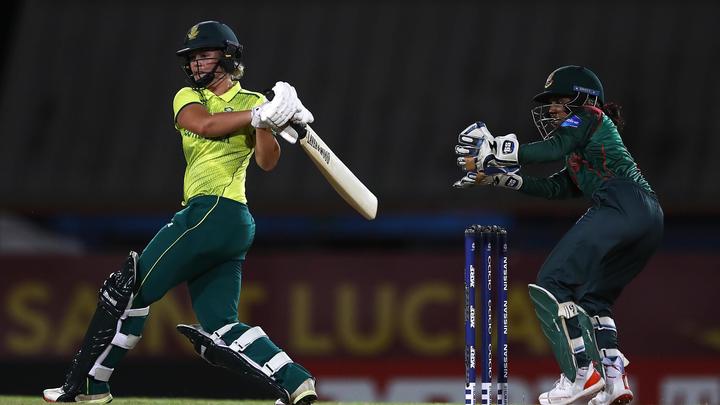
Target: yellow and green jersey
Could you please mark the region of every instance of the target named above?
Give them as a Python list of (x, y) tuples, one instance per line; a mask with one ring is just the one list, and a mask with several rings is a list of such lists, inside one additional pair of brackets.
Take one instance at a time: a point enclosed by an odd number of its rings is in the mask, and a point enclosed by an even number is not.
[(218, 138), (204, 138), (178, 125), (177, 116), (181, 109), (191, 103), (199, 103), (205, 106), (210, 114), (248, 110), (267, 101), (262, 94), (245, 90), (237, 82), (227, 92), (219, 96), (206, 89), (198, 90), (187, 87), (180, 89), (173, 99), (175, 126), (182, 137), (182, 144), (187, 166), (185, 171), (183, 200), (185, 205), (192, 197), (203, 195), (223, 197), (247, 204), (245, 189), (246, 170), (255, 147), (254, 128), (249, 125), (232, 134)]
[(524, 164), (563, 160), (566, 166), (563, 170), (547, 178), (536, 178), (523, 175), (523, 184), (520, 190), (527, 194), (553, 199), (571, 198), (583, 195), (589, 198), (605, 181), (614, 178), (626, 178), (636, 183), (642, 188), (649, 192), (653, 191), (625, 146), (612, 120), (599, 109), (592, 107), (587, 107), (569, 116), (554, 133), (553, 137), (543, 141), (522, 145), (519, 151), (519, 163)]

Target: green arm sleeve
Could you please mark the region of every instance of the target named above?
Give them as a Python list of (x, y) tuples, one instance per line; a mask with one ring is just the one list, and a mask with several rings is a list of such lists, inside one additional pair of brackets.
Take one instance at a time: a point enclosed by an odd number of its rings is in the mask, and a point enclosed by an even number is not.
[(556, 130), (554, 135), (550, 138), (542, 141), (521, 145), (518, 154), (518, 159), (521, 164), (550, 162), (563, 160), (564, 157), (585, 144), (597, 127), (599, 123), (599, 116), (590, 112), (585, 111), (572, 115), (566, 122), (572, 123), (568, 125), (563, 124)]
[(546, 140), (522, 145), (520, 146), (518, 158), (520, 164), (537, 163), (559, 161), (578, 147), (580, 143), (580, 137), (568, 131), (558, 131), (559, 133)]
[(521, 145), (519, 151), (518, 159), (520, 164), (536, 163), (557, 161), (563, 159), (566, 153), (574, 149), (575, 143), (568, 137), (556, 135), (547, 140)]
[(542, 197), (548, 199), (563, 199), (576, 198), (582, 196), (582, 192), (577, 187), (567, 172), (567, 169), (564, 169), (547, 178), (536, 178), (528, 176), (523, 176), (523, 184), (519, 191), (526, 194), (538, 197)]

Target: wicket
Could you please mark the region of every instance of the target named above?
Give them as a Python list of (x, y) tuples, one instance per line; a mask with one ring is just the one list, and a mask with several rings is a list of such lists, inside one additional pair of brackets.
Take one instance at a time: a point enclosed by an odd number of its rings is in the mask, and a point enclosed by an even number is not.
[(481, 369), (481, 405), (491, 405), (492, 377), (492, 343), (491, 339), (492, 319), (492, 263), (502, 267), (497, 269), (496, 287), (498, 304), (495, 311), (499, 321), (497, 328), (498, 364), (497, 393), (497, 405), (508, 405), (508, 282), (507, 231), (499, 226), (488, 226), (472, 225), (465, 230), (465, 381), (465, 405), (475, 405), (476, 401), (475, 385), (476, 385), (476, 297), (475, 271), (479, 249), (481, 267), (480, 278), (481, 322), (482, 326), (480, 347)]

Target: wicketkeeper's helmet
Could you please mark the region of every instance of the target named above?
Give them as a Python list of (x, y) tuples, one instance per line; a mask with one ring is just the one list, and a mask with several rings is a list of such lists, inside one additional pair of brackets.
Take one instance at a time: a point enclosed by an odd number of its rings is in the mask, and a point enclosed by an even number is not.
[(177, 55), (183, 58), (185, 62), (183, 68), (190, 81), (197, 87), (205, 87), (213, 80), (213, 74), (207, 74), (198, 80), (195, 80), (190, 69), (189, 56), (192, 51), (200, 50), (213, 49), (221, 50), (223, 54), (218, 63), (226, 73), (232, 74), (242, 68), (241, 61), (242, 47), (232, 29), (225, 24), (215, 21), (205, 21), (192, 26), (187, 33), (184, 40), (183, 47), (176, 52)]
[(548, 75), (543, 91), (535, 96), (533, 100), (542, 104), (532, 109), (533, 120), (544, 139), (557, 129), (559, 122), (549, 114), (549, 100), (553, 97), (570, 97), (571, 99), (565, 106), (569, 112), (574, 108), (588, 104), (600, 107), (605, 103), (603, 87), (597, 75), (586, 67), (574, 65), (560, 67)]
[(591, 98), (596, 96), (601, 106), (604, 102), (604, 96), (603, 87), (597, 75), (589, 69), (585, 67), (574, 65), (559, 67), (549, 75), (546, 81), (544, 91), (536, 95), (533, 99), (538, 102), (546, 104), (551, 96), (568, 96), (580, 98), (582, 94)]

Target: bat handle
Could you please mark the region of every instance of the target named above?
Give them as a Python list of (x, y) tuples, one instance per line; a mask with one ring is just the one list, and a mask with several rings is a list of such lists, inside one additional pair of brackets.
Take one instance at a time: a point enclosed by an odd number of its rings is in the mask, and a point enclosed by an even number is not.
[[(290, 123), (289, 126), (298, 134), (297, 139), (304, 139), (307, 134), (307, 130), (305, 125)], [(264, 91), (264, 94), (269, 101), (273, 99), (275, 95), (274, 91), (271, 89)]]
[(302, 139), (306, 137), (307, 133), (307, 129), (305, 125), (290, 123), (290, 127), (296, 131), (298, 135), (298, 139)]

